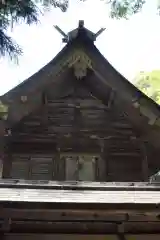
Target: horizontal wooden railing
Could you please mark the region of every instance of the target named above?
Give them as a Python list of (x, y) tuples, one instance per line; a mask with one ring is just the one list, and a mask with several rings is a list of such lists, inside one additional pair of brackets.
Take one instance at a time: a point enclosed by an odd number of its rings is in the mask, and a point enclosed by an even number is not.
[(122, 190), (133, 191), (131, 190), (141, 191), (143, 190), (148, 191), (152, 190), (155, 191), (159, 191), (160, 189), (160, 182), (153, 183), (149, 182), (93, 182), (73, 181), (58, 181), (38, 180), (32, 180), (12, 179), (0, 179), (0, 188), (24, 188), (33, 189), (31, 188), (38, 189), (61, 189), (65, 190), (70, 189), (77, 190), (75, 189), (86, 190), (116, 190), (114, 191), (119, 190), (118, 191)]

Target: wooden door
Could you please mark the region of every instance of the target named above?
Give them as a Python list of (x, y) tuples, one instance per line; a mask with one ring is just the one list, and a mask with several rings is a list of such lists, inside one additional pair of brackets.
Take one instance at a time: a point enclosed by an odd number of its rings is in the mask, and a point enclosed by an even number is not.
[(12, 158), (12, 163), (10, 175), (10, 178), (17, 179), (29, 179), (29, 157), (26, 155), (20, 155), (22, 156), (17, 155), (13, 155)]
[(66, 169), (65, 173), (66, 172), (65, 176), (67, 181), (73, 181), (78, 180), (78, 168), (76, 156), (69, 156), (67, 157), (66, 158)]
[(53, 161), (52, 157), (44, 156), (34, 156), (36, 157), (31, 157), (30, 164), (30, 178), (33, 180), (52, 180), (54, 174), (53, 171), (54, 171), (53, 166)]
[(70, 181), (96, 181), (96, 174), (95, 163), (96, 159), (93, 155), (83, 154), (78, 154), (72, 153), (74, 154), (63, 155), (63, 159), (65, 159), (65, 180)]
[(78, 163), (79, 167), (78, 165), (78, 175), (79, 181), (95, 181), (96, 177), (95, 176), (95, 164), (94, 157), (92, 156), (79, 156)]

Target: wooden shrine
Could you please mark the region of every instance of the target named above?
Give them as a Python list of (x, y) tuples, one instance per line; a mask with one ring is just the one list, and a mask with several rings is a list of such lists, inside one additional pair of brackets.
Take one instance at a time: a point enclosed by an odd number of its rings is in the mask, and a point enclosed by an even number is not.
[(149, 183), (150, 176), (159, 171), (160, 165), (159, 157), (160, 153), (160, 110), (158, 105), (150, 99), (118, 73), (96, 48), (94, 42), (103, 29), (94, 33), (85, 28), (83, 21), (79, 21), (78, 28), (66, 34), (56, 26), (63, 35), (63, 40), (66, 44), (60, 53), (49, 63), (38, 72), (4, 95), (0, 99), (3, 106), (7, 106), (7, 111), (1, 111), (0, 130), (0, 145), (2, 168), (2, 178), (0, 182), (0, 206), (1, 236), (7, 240), (17, 239), (28, 240), (36, 237), (49, 240), (54, 238), (64, 239), (63, 233), (68, 234), (65, 238), (71, 238), (89, 239), (89, 234), (92, 239), (106, 239), (105, 234), (111, 240), (140, 239), (139, 234), (143, 234), (145, 239), (159, 239), (160, 228), (159, 193), (160, 188), (159, 184)]

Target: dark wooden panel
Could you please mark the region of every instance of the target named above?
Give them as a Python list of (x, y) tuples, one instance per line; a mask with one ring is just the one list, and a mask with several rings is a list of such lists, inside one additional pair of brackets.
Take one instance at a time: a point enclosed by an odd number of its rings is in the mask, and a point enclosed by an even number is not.
[(10, 177), (14, 179), (29, 179), (29, 156), (25, 155), (13, 155), (12, 158), (12, 165), (11, 170)]
[(62, 157), (60, 159), (59, 157), (58, 168), (58, 180), (63, 181), (66, 179), (66, 174), (65, 170), (66, 166), (65, 159), (66, 158)]
[(52, 166), (53, 166), (53, 161), (51, 157), (43, 156), (44, 157), (41, 156), (37, 157), (31, 157), (30, 162), (31, 162), (30, 169), (30, 179), (37, 180), (51, 180), (53, 177), (53, 172), (54, 170)]

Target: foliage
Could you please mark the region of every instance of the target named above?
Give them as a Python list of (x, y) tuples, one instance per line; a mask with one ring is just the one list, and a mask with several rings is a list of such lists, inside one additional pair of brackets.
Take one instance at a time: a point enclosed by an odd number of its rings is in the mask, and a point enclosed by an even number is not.
[[(69, 4), (69, 0), (0, 0), (0, 56), (4, 56), (8, 54), (12, 58), (16, 57), (22, 53), (22, 49), (15, 42), (11, 37), (7, 35), (7, 30), (9, 26), (13, 26), (14, 23), (21, 21), (23, 21), (28, 24), (37, 23), (41, 12), (37, 6), (42, 6), (47, 9), (51, 9), (51, 6), (60, 8), (64, 13), (67, 9)], [(113, 18), (127, 18), (131, 15), (136, 13), (140, 11), (147, 0), (98, 0), (103, 1), (108, 4), (109, 4), (110, 8), (110, 16)], [(78, 0), (81, 1), (88, 1), (86, 0)], [(160, 7), (160, 1), (158, 1), (159, 5)]]
[(142, 8), (144, 4), (147, 1), (143, 0), (110, 0), (106, 3), (109, 3), (111, 7), (111, 12), (110, 14), (112, 18), (128, 18), (130, 15), (138, 13)]
[(15, 0), (0, 0), (0, 56), (4, 56), (8, 54), (11, 58), (15, 58), (22, 53), (22, 50), (14, 40), (9, 36), (8, 37), (7, 31), (8, 27), (13, 27), (14, 23), (21, 21), (25, 22), (27, 24), (37, 23), (39, 18), (40, 10), (37, 6), (38, 4), (44, 6), (44, 8), (47, 8), (52, 6), (60, 8), (62, 11), (66, 11), (66, 10), (68, 6), (68, 0)]
[(136, 86), (143, 92), (152, 99), (159, 104), (160, 104), (160, 70), (155, 70), (151, 72), (142, 72), (137, 76), (135, 80), (136, 82)]

